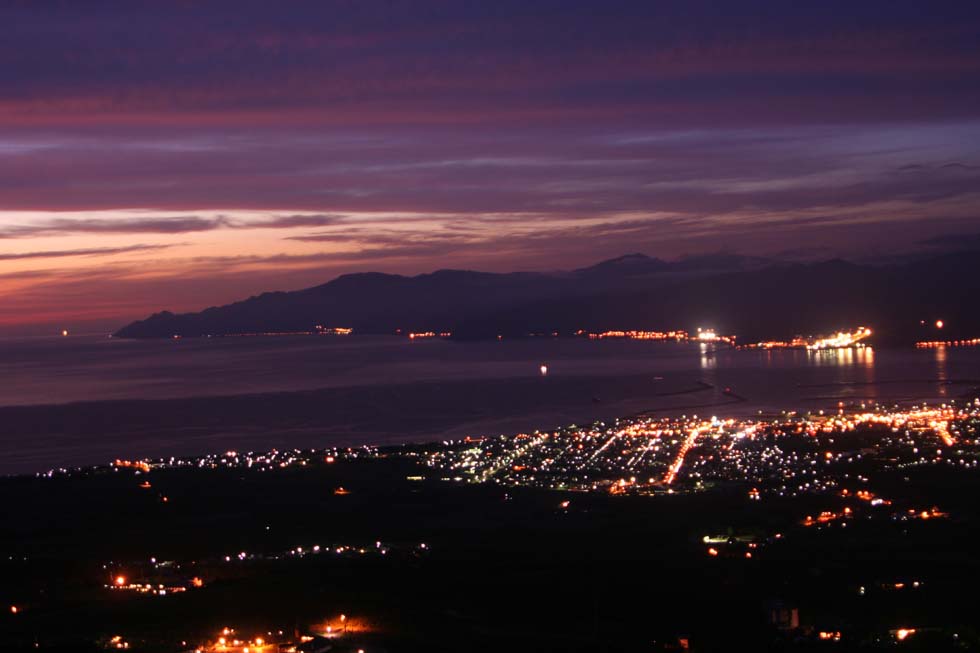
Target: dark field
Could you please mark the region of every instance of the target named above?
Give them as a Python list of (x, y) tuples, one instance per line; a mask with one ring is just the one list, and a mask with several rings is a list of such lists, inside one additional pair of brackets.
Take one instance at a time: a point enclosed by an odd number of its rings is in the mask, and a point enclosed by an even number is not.
[[(804, 515), (832, 507), (830, 496), (749, 502), (743, 487), (729, 486), (694, 495), (627, 497), (455, 484), (403, 457), (324, 463), (312, 456), (310, 464), (277, 471), (170, 469), (143, 474), (106, 468), (65, 477), (0, 479), (0, 584), (2, 650), (90, 651), (111, 636), (123, 635), (134, 651), (190, 651), (227, 625), (246, 635), (308, 629), (344, 613), (362, 630), (335, 641), (333, 651), (674, 651), (683, 637), (695, 651), (778, 650), (966, 650), (979, 645), (973, 602), (966, 599), (980, 580), (975, 474), (919, 471), (914, 486), (897, 475), (879, 486), (884, 493), (947, 509), (951, 518), (926, 522), (853, 521), (847, 529), (807, 529), (798, 524)], [(170, 596), (137, 595), (105, 589), (117, 573), (131, 578), (164, 573), (180, 578), (201, 577), (205, 586)], [(736, 546), (724, 546), (719, 557), (705, 555), (704, 534), (751, 534), (766, 543), (748, 560)], [(798, 609), (801, 628), (792, 639), (770, 624), (767, 607), (778, 601)], [(301, 546), (308, 554), (316, 543), (324, 548), (318, 555), (271, 557)], [(888, 630), (917, 627), (917, 633), (899, 644)], [(921, 586), (892, 592), (880, 586), (916, 580)], [(840, 641), (821, 641), (819, 631), (842, 633)], [(325, 550), (342, 544), (355, 547), (342, 556)], [(174, 563), (151, 573), (150, 558)]]

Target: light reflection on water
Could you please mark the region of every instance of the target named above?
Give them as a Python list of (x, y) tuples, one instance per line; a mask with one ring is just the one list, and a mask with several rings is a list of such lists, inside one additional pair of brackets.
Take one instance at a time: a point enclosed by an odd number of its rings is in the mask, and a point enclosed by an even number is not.
[(974, 392), (980, 384), (980, 351), (969, 348), (921, 350), (864, 348), (809, 350), (785, 349), (741, 351), (702, 349), (698, 352), (698, 365), (704, 381), (720, 388), (732, 388), (737, 395), (770, 409), (819, 407), (840, 401), (907, 401), (952, 399)]
[[(781, 368), (789, 367), (840, 368), (848, 368), (848, 376), (856, 370), (862, 370), (862, 381), (870, 383), (874, 382), (875, 360), (875, 350), (871, 347), (828, 349), (818, 350), (790, 349), (773, 349), (739, 352), (746, 355), (758, 355), (764, 367)], [(719, 350), (715, 346), (705, 343), (699, 343), (699, 360), (700, 368), (705, 371), (716, 369), (719, 365), (719, 357), (727, 354), (731, 350)]]
[(859, 366), (870, 369), (874, 369), (874, 349), (870, 347), (856, 348), (829, 349), (819, 350), (805, 350), (808, 359), (811, 364), (818, 366)]
[(948, 388), (947, 382), (949, 381), (947, 366), (947, 352), (945, 346), (941, 346), (934, 349), (935, 354), (936, 376), (939, 386), (939, 392), (943, 397), (947, 396)]
[(710, 345), (707, 343), (699, 343), (700, 356), (699, 360), (702, 370), (709, 370), (715, 368), (717, 363), (715, 356), (714, 346)]

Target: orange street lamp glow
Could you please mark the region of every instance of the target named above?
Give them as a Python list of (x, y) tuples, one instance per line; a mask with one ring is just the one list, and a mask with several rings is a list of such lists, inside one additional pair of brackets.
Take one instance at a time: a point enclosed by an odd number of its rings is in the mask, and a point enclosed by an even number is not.
[(941, 329), (943, 328), (944, 324), (943, 320), (937, 320), (935, 324), (936, 328)]

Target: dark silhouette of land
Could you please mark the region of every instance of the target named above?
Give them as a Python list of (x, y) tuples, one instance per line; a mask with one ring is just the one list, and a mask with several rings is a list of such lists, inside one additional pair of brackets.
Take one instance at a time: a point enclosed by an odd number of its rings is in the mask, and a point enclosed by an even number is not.
[[(571, 333), (576, 330), (693, 328), (696, 324), (739, 335), (740, 342), (825, 332), (858, 325), (874, 326), (877, 343), (904, 344), (923, 339), (976, 337), (980, 331), (980, 305), (970, 300), (980, 289), (980, 257), (969, 251), (885, 265), (856, 264), (837, 259), (807, 265), (731, 255), (704, 256), (669, 262), (636, 253), (568, 272), (499, 274), (457, 270), (442, 270), (412, 277), (375, 273), (344, 275), (326, 284), (293, 292), (268, 292), (233, 304), (185, 314), (161, 312), (121, 328), (115, 335), (128, 338), (191, 337), (314, 330), (315, 326), (352, 327), (356, 333), (389, 333), (415, 331), (449, 331), (457, 338), (521, 337), (536, 333)], [(937, 334), (934, 322), (942, 318), (945, 328)]]

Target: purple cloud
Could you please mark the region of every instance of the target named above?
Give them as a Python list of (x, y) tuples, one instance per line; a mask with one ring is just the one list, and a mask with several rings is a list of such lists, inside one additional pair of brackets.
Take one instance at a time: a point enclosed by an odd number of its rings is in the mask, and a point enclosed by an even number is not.
[(73, 257), (91, 257), (110, 256), (120, 254), (168, 249), (172, 245), (152, 245), (138, 244), (121, 247), (107, 247), (65, 250), (36, 251), (21, 253), (0, 253), (0, 261), (9, 261), (35, 259), (66, 258)]
[[(583, 0), (464, 2), (445, 1), (300, 3), (287, 10), (259, 0), (222, 0), (210, 3), (8, 3), (0, 8), (1, 24), (17, 25), (0, 43), (0, 274), (8, 306), (13, 280), (46, 279), (46, 294), (19, 284), (16, 316), (44, 311), (43, 302), (63, 303), (77, 290), (65, 285), (86, 261), (79, 252), (122, 246), (101, 239), (128, 236), (166, 245), (179, 238), (197, 248), (189, 262), (179, 247), (144, 262), (153, 282), (121, 266), (106, 266), (95, 286), (117, 289), (84, 304), (121, 315), (141, 302), (140, 285), (173, 308), (196, 308), (273, 287), (299, 287), (360, 268), (418, 272), (451, 265), (494, 270), (568, 268), (632, 250), (665, 257), (716, 251), (720, 242), (741, 253), (846, 256), (929, 247), (920, 240), (980, 230), (980, 101), (977, 3), (953, 2), (939, 11), (910, 0), (811, 3), (612, 0), (601, 5)], [(58, 239), (23, 255), (3, 247), (4, 239)], [(26, 267), (59, 258), (64, 267), (36, 276)]]

